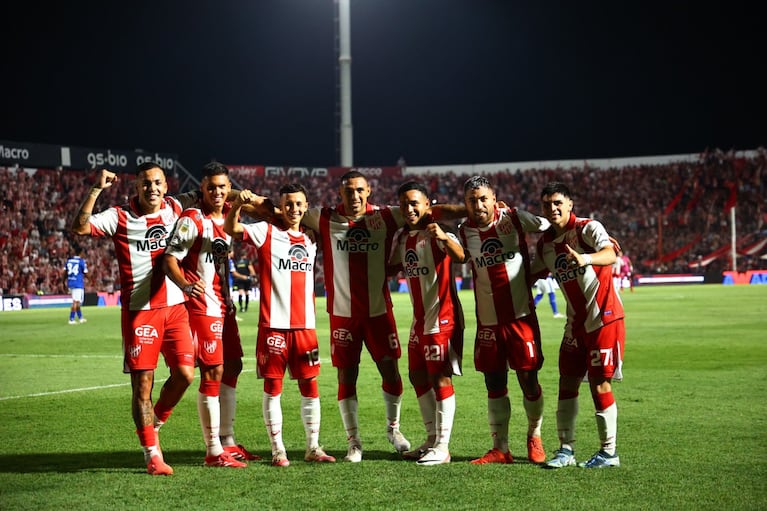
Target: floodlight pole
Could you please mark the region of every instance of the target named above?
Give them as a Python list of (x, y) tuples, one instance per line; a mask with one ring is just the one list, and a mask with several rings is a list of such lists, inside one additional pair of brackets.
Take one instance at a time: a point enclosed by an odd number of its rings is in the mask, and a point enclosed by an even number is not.
[(353, 136), (351, 110), (351, 74), (350, 9), (350, 0), (337, 0), (338, 10), (339, 54), (338, 54), (340, 89), (340, 138), (341, 166), (348, 167), (353, 166)]
[(730, 211), (731, 235), (731, 251), (732, 271), (737, 273), (737, 266), (736, 229), (736, 221), (735, 206), (731, 206)]

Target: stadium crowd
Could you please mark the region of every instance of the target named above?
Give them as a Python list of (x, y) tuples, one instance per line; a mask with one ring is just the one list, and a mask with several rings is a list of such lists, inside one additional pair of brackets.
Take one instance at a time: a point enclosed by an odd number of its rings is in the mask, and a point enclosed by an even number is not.
[[(728, 251), (703, 268), (695, 265), (699, 256), (705, 256), (731, 243), (729, 206), (736, 206), (736, 223), (739, 240), (754, 242), (767, 236), (765, 198), (767, 194), (764, 176), (767, 172), (767, 149), (759, 148), (748, 157), (720, 150), (704, 151), (697, 160), (663, 164), (601, 169), (584, 166), (568, 168), (544, 168), (514, 172), (499, 172), (487, 176), (494, 184), (500, 201), (539, 214), (539, 192), (547, 182), (556, 180), (576, 184), (581, 193), (575, 200), (575, 213), (599, 219), (620, 241), (625, 253), (631, 256), (637, 274), (663, 273), (718, 272), (729, 268)], [(0, 167), (2, 210), (0, 217), (0, 288), (3, 294), (67, 294), (63, 265), (75, 244), (82, 246), (90, 269), (85, 291), (115, 291), (118, 272), (111, 242), (97, 239), (71, 237), (68, 227), (82, 197), (92, 182), (90, 170), (59, 170)], [(370, 178), (372, 204), (397, 204), (396, 189), (406, 179), (417, 179), (428, 186), (434, 199), (440, 203), (462, 203), (463, 183), (468, 176), (449, 173)], [(273, 198), (286, 178), (279, 176), (255, 177), (251, 174), (232, 172), (233, 182)], [(301, 180), (310, 193), (311, 205), (334, 205), (338, 202), (337, 191), (328, 179), (314, 176)], [(125, 202), (132, 193), (132, 176), (128, 176), (102, 195), (96, 206)], [(738, 260), (738, 270), (766, 268), (758, 253)], [(177, 183), (171, 182), (171, 193), (178, 192)], [(318, 271), (316, 277), (321, 280), (322, 272)]]

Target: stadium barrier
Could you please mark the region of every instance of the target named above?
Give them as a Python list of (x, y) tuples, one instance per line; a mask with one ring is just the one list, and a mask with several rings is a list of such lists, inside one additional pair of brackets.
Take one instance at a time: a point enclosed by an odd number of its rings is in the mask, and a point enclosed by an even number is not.
[(636, 282), (641, 285), (690, 284), (703, 284), (705, 280), (705, 275), (685, 274), (655, 274), (653, 275), (638, 275), (636, 278)]
[(44, 295), (26, 294), (25, 297), (26, 308), (32, 309), (45, 308), (67, 308), (71, 307), (72, 299), (70, 295)]
[(739, 272), (727, 271), (723, 272), (723, 279), (722, 284), (727, 285), (743, 285), (745, 284), (750, 285), (767, 284), (767, 270), (751, 270), (744, 272)]

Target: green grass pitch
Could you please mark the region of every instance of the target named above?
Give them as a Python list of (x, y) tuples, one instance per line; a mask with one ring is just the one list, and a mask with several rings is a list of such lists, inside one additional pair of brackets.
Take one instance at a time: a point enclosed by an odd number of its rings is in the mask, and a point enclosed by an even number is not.
[[(491, 447), (486, 418), (486, 395), (481, 375), (473, 369), (474, 304), (470, 290), (460, 292), (467, 318), (464, 376), (455, 378), (457, 410), (451, 444), (452, 464), (425, 468), (399, 460), (386, 440), (380, 379), (368, 354), (364, 352), (358, 388), (364, 459), (360, 464), (311, 465), (303, 462), (304, 435), (298, 410), (299, 396), (295, 382), (286, 381), (283, 397), (284, 435), (292, 465), (284, 470), (259, 461), (242, 470), (204, 468), (204, 446), (196, 412), (196, 380), (161, 432), (163, 451), (176, 473), (171, 477), (147, 476), (131, 417), (128, 377), (122, 373), (118, 308), (86, 308), (87, 324), (68, 326), (68, 308), (0, 313), (0, 510), (33, 509), (492, 509), (634, 509), (755, 510), (767, 507), (767, 286), (688, 286), (643, 287), (622, 295), (626, 310), (627, 337), (623, 383), (614, 384), (619, 411), (618, 446), (622, 467), (595, 471), (573, 467), (551, 472), (526, 462), (524, 414), (516, 378), (510, 377), (512, 406), (510, 441), (517, 463), (503, 466), (474, 466), (468, 463)], [(269, 445), (261, 414), (262, 387), (253, 370), (258, 307), (253, 305), (240, 324), (246, 357), (238, 389), (237, 440), (268, 459)], [(322, 445), (341, 460), (347, 447), (336, 403), (335, 369), (330, 365), (327, 320), (323, 299), (317, 300), (321, 357)], [(552, 318), (546, 298), (538, 306), (546, 360), (540, 376), (545, 402), (543, 441), (548, 453), (556, 449), (557, 352), (564, 321)], [(586, 386), (582, 387), (576, 452), (579, 461), (587, 459), (598, 447), (592, 404)], [(405, 384), (401, 429), (415, 445), (424, 439), (416, 398), (406, 378), (406, 358), (399, 362)], [(405, 341), (412, 312), (407, 294), (394, 296), (400, 336)], [(168, 372), (160, 369), (154, 396)]]

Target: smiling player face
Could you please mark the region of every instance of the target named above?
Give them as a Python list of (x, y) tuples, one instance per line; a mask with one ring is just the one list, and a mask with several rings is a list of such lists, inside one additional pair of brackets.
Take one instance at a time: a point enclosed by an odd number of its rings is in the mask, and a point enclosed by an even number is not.
[(344, 181), (339, 189), (339, 193), (347, 216), (355, 217), (360, 216), (365, 213), (367, 206), (367, 200), (371, 192), (369, 185), (366, 179), (362, 177), (354, 177)]
[(138, 197), (139, 204), (143, 214), (148, 214), (155, 213), (161, 209), (163, 199), (167, 191), (167, 183), (164, 172), (158, 167), (153, 167), (138, 174), (136, 180), (136, 190)]
[(213, 212), (220, 213), (223, 209), (228, 195), (231, 189), (231, 183), (229, 177), (223, 174), (204, 177), (201, 184), (202, 200), (208, 212)]
[(573, 200), (558, 192), (550, 195), (545, 195), (541, 197), (541, 206), (544, 217), (559, 231), (563, 231), (567, 225), (573, 208)]
[(467, 209), (468, 217), (480, 227), (484, 227), (490, 224), (494, 218), (496, 202), (496, 196), (492, 189), (482, 186), (474, 189), (467, 190), (464, 195), (465, 205)]
[(429, 199), (420, 190), (408, 190), (400, 195), (400, 208), (406, 223), (410, 228), (414, 228), (418, 226), (429, 211), (430, 207)]
[(308, 204), (305, 194), (300, 192), (282, 194), (280, 200), (280, 208), (282, 212), (282, 216), (286, 226), (292, 230), (298, 230), (303, 217), (308, 208)]

